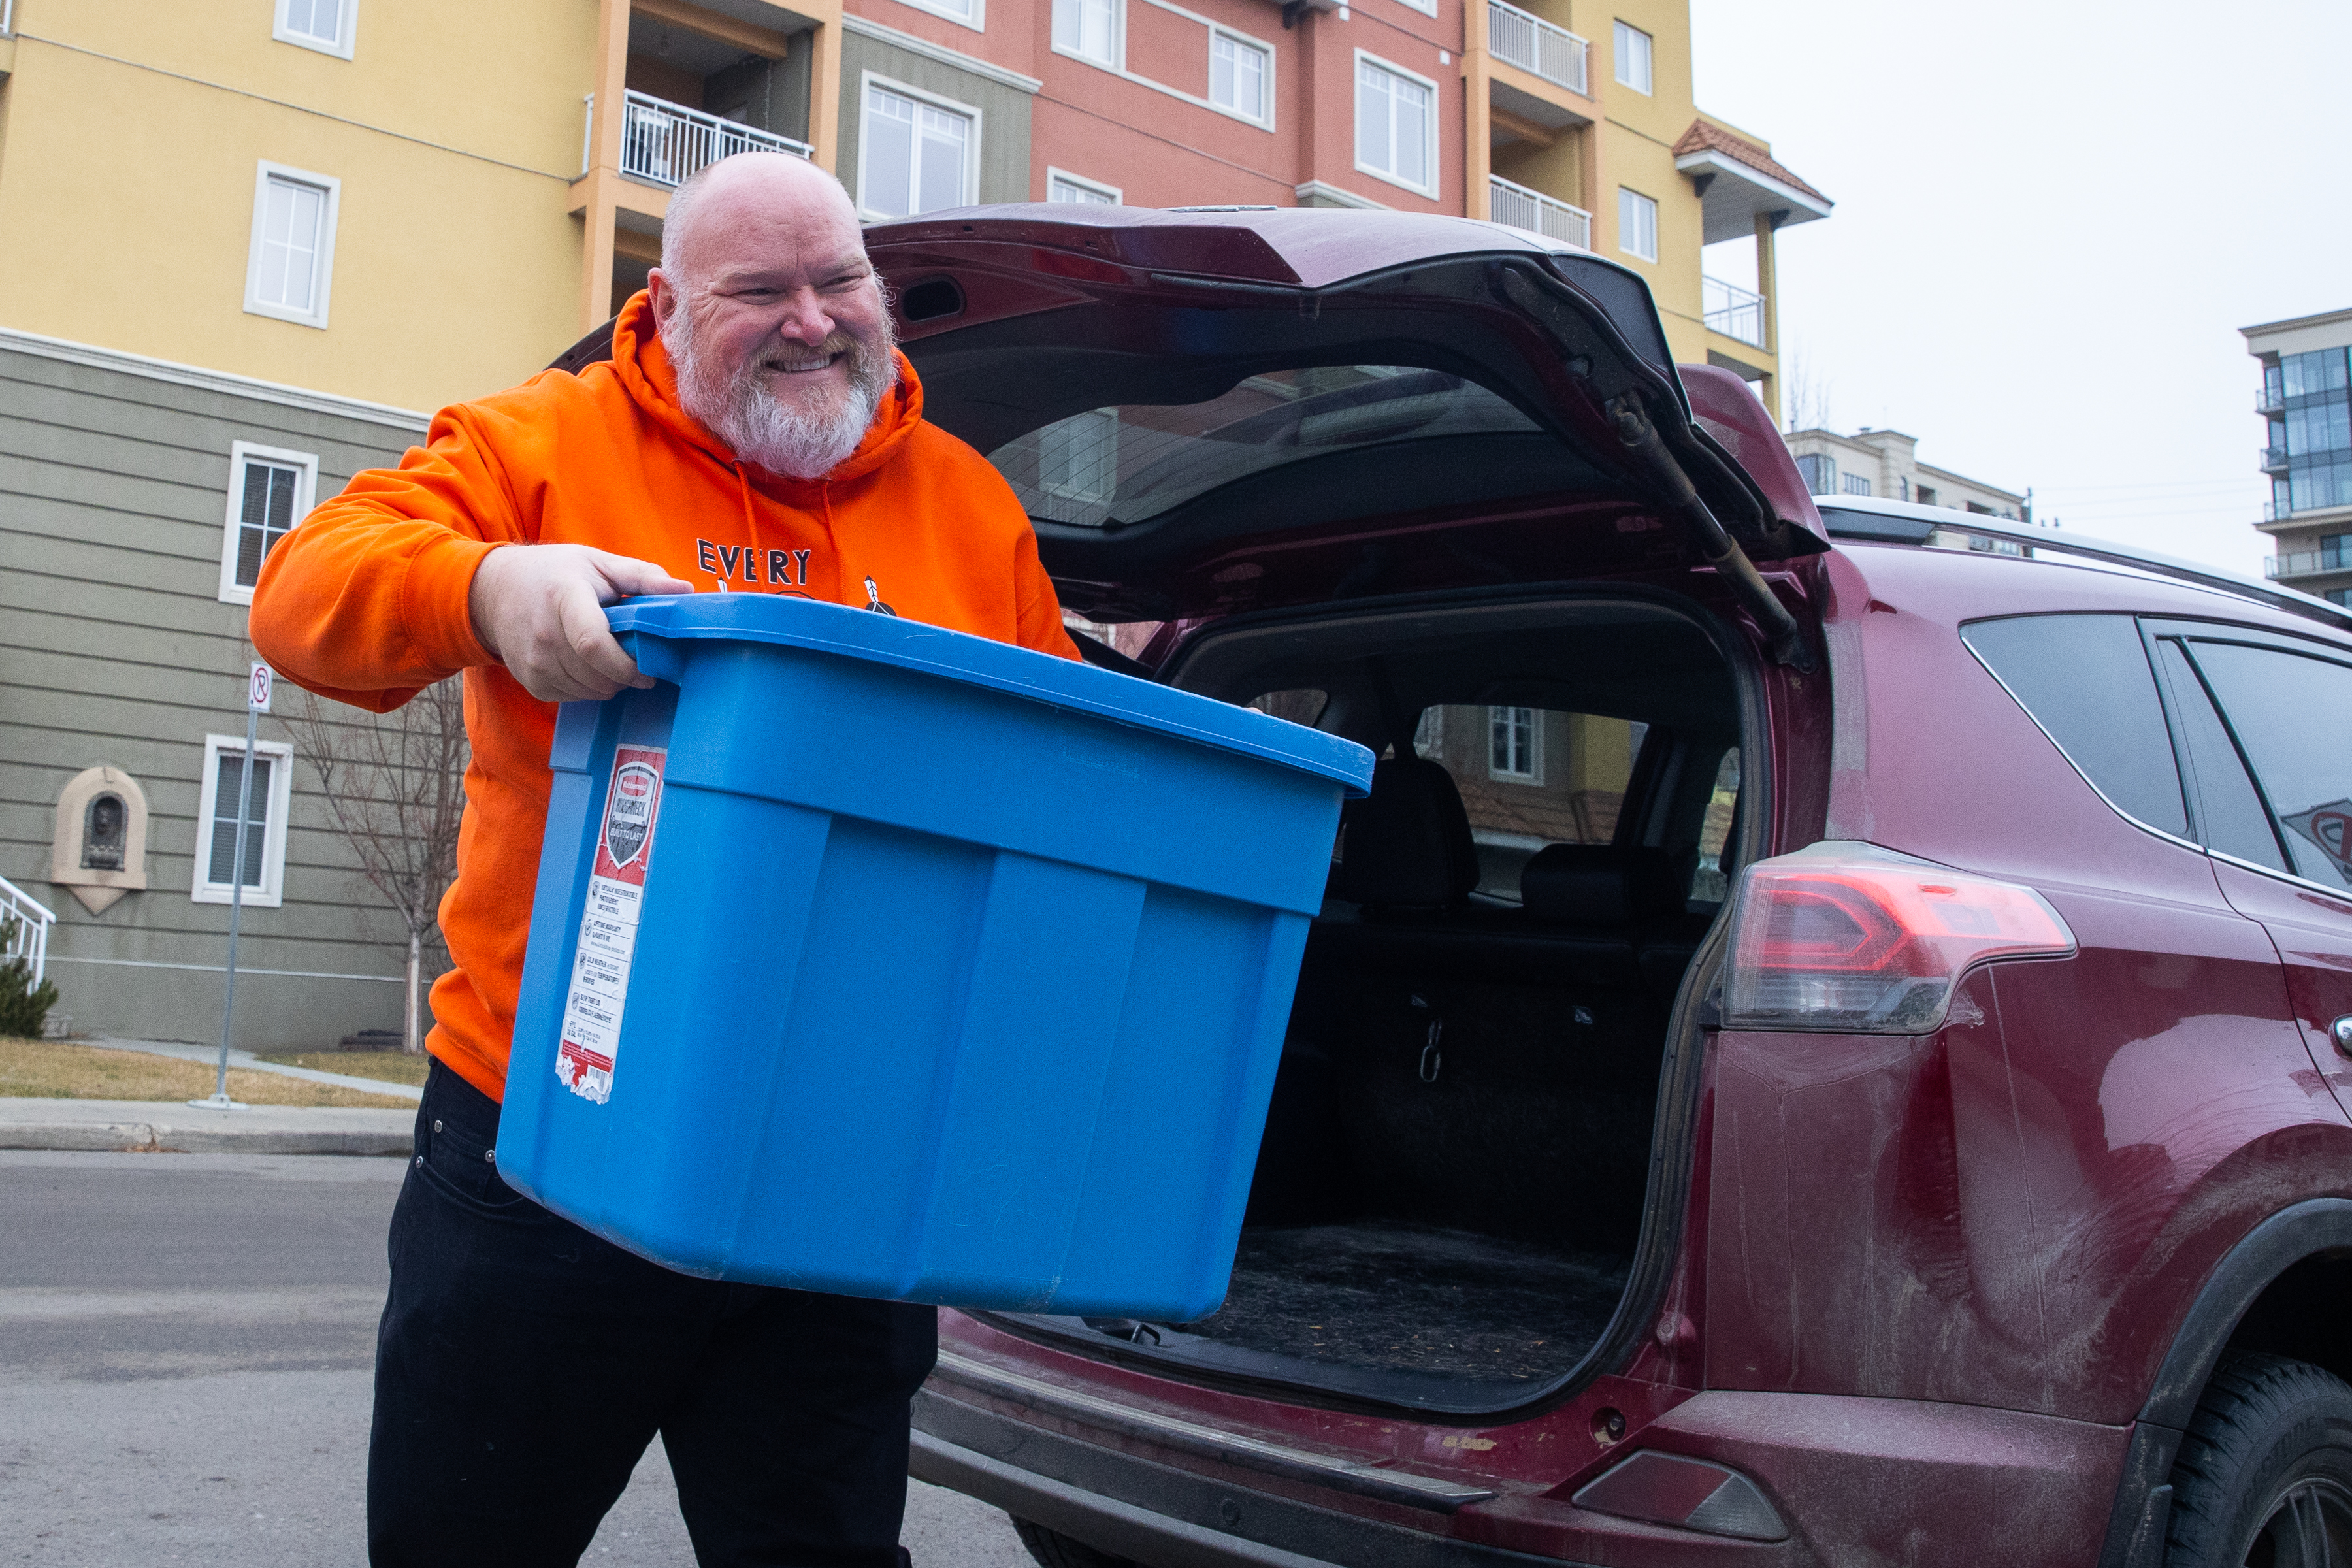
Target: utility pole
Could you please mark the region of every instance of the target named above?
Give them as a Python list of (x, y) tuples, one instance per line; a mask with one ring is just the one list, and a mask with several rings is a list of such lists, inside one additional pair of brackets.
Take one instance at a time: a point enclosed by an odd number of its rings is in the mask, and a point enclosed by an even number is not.
[(272, 673), (268, 664), (257, 661), (250, 666), (247, 709), (247, 718), (245, 744), (240, 771), (231, 882), (230, 921), (227, 942), (224, 1013), (214, 1095), (187, 1102), (194, 1107), (225, 1110), (247, 1108), (228, 1097), (226, 1081), (231, 1043), (238, 941), (246, 869), (255, 751), (257, 742), (257, 718), (270, 708)]

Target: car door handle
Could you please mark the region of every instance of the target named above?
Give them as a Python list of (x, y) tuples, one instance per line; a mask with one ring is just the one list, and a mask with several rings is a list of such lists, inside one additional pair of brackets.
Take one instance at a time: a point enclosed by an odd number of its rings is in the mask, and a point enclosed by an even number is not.
[(2352, 1058), (2352, 1015), (2346, 1015), (2336, 1018), (2330, 1026), (2330, 1034), (2338, 1052)]

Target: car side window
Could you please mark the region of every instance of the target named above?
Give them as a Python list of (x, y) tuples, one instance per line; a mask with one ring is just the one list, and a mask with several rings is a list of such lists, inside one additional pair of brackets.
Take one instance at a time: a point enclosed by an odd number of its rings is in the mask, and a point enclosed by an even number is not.
[(2178, 640), (2167, 638), (2158, 642), (2158, 659), (2171, 692), (2194, 803), (2197, 839), (2213, 850), (2274, 869), (2287, 869), (2266, 811), (2208, 690)]
[(2193, 638), (2189, 647), (2246, 757), (2298, 875), (2334, 889), (2352, 889), (2352, 751), (2345, 738), (2352, 732), (2352, 666), (2281, 648)]
[(2135, 619), (2124, 615), (2082, 614), (2025, 616), (1978, 622), (1962, 628), (1964, 639), (2077, 768), (2116, 808), (2151, 827), (2186, 837), (2188, 824), (2179, 772), (2148, 658)]

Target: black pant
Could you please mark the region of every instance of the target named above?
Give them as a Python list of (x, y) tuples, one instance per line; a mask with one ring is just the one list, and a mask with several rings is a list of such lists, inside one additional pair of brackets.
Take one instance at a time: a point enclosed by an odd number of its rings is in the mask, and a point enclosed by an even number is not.
[(499, 1107), (436, 1062), (431, 1068), (417, 1121), (416, 1150), (390, 1230), (391, 1290), (380, 1328), (368, 1484), (370, 1560), (376, 1567), (574, 1564), (657, 1430), (667, 1448), (686, 1522), (701, 1564), (893, 1568), (905, 1503), (910, 1400), (936, 1358), (933, 1309), (698, 1279), (639, 1259), (523, 1198), (501, 1180), (491, 1159)]

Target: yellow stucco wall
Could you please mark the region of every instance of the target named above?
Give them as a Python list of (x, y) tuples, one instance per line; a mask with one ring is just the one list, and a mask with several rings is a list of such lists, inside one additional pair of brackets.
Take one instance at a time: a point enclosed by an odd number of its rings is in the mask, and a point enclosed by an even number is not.
[[(593, 75), (596, 0), (364, 0), (352, 61), (271, 38), (271, 0), (130, 5), (89, 0), (17, 0), (16, 68), (5, 84), (5, 140), (0, 140), (0, 325), (420, 410), (488, 392), (527, 377), (574, 338), (582, 238), (566, 186), (580, 166), (583, 91)], [(257, 166), (264, 159), (341, 181), (328, 327), (323, 330), (244, 311)]]
[[(1672, 148), (1697, 116), (1692, 80), (1689, 11), (1686, 0), (1574, 0), (1572, 26), (1591, 43), (1591, 80), (1602, 108), (1601, 188), (1591, 192), (1595, 250), (1642, 273), (1653, 290), (1676, 361), (1706, 361), (1706, 337), (1701, 310), (1702, 206), (1690, 180), (1675, 170)], [(1618, 191), (1622, 185), (1658, 202), (1658, 260), (1654, 263), (1637, 258), (1621, 248)], [(1616, 80), (1614, 23), (1621, 19), (1653, 37), (1653, 91), (1646, 96)]]

